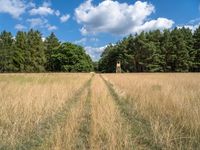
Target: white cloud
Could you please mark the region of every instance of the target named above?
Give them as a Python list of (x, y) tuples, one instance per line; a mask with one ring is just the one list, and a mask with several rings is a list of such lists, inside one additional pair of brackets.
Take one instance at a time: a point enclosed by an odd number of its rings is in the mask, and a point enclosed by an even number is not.
[(30, 19), (26, 19), (28, 20), (26, 21), (30, 23), (30, 27), (32, 28), (39, 27), (41, 28), (45, 27), (45, 26), (48, 22), (48, 20), (43, 18), (34, 18)]
[(6, 13), (10, 14), (13, 18), (18, 18), (25, 12), (26, 8), (26, 6), (23, 0), (0, 0), (0, 13)]
[(46, 1), (44, 2), (43, 3), (43, 7), (50, 7), (51, 5), (51, 3)]
[(26, 29), (26, 26), (25, 26), (21, 24), (17, 24), (16, 26), (15, 24), (15, 29), (16, 29), (21, 31)]
[(30, 15), (38, 15), (45, 16), (54, 14), (54, 10), (51, 8), (50, 7), (50, 3), (44, 2), (43, 5), (37, 8), (33, 8), (29, 11)]
[(56, 30), (57, 30), (57, 27), (53, 25), (47, 24), (46, 26), (49, 31)]
[(74, 41), (75, 44), (80, 44), (85, 45), (86, 41), (87, 43), (87, 38), (82, 38), (79, 40)]
[(100, 56), (104, 50), (107, 46), (108, 45), (100, 47), (95, 47), (87, 46), (85, 47), (86, 53), (90, 55), (93, 60), (95, 61), (99, 60)]
[(55, 13), (56, 16), (60, 16), (60, 11), (58, 10), (56, 10)]
[(196, 24), (200, 22), (200, 17), (198, 18), (196, 18), (189, 21), (188, 24)]
[(94, 45), (94, 43), (99, 41), (99, 39), (94, 37), (90, 38), (83, 37), (85, 38), (82, 38), (79, 40), (74, 41), (75, 44), (85, 45), (89, 42), (92, 42)]
[[(148, 17), (153, 13), (155, 12), (155, 9), (153, 5), (149, 3), (145, 2), (138, 1), (131, 5), (129, 5), (126, 3), (120, 3), (116, 1), (109, 0), (105, 0), (100, 3), (96, 6), (92, 5), (92, 0), (87, 0), (86, 2), (82, 3), (79, 7), (75, 9), (75, 16), (76, 20), (78, 23), (83, 25), (84, 26), (80, 30), (82, 34), (94, 34), (102, 32), (107, 33), (118, 34), (122, 35), (127, 34), (139, 32), (142, 30), (146, 31), (147, 30), (162, 29), (167, 28), (171, 28), (174, 22), (165, 18), (159, 18), (155, 20), (149, 20), (148, 22)], [(152, 27), (148, 27), (149, 24)]]
[(137, 27), (133, 28), (133, 31), (136, 32), (148, 31), (158, 29), (162, 30), (166, 28), (169, 29), (167, 28), (171, 28), (174, 22), (171, 20), (169, 20), (165, 18), (158, 18), (157, 20), (153, 20), (145, 22), (144, 24), (140, 26), (135, 26)]
[(193, 25), (189, 25), (177, 26), (179, 28), (186, 27), (184, 28), (188, 28), (193, 31), (191, 32), (194, 32), (200, 25), (200, 23)]
[(67, 15), (63, 15), (60, 17), (60, 21), (63, 23), (67, 21), (69, 21), (67, 20), (71, 17), (70, 16), (69, 14), (65, 14)]
[(47, 19), (43, 18), (33, 18), (31, 19), (27, 19), (27, 23), (28, 21), (30, 23), (30, 27), (33, 28), (46, 28), (50, 31), (55, 30), (57, 30), (57, 27), (53, 25), (51, 25), (49, 24)]
[(186, 24), (184, 25), (178, 25), (177, 28), (182, 28), (183, 27), (188, 28), (193, 31), (191, 32), (194, 32), (200, 25), (200, 18), (196, 18), (191, 20)]

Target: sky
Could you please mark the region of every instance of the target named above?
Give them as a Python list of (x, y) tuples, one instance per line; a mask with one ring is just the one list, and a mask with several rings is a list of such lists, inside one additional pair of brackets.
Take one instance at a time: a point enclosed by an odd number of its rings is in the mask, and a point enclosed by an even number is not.
[(40, 31), (44, 39), (52, 32), (54, 32), (61, 42), (73, 42), (71, 43), (82, 45), (93, 60), (98, 60), (106, 45), (115, 43), (127, 35), (139, 33), (143, 31), (150, 31), (158, 29), (162, 30), (165, 29), (172, 29), (175, 27), (187, 27), (194, 31), (200, 24), (200, 0), (143, 0), (139, 1), (133, 0), (42, 0), (0, 0), (0, 33), (4, 30), (11, 32), (15, 36), (17, 31), (27, 31), (32, 28)]

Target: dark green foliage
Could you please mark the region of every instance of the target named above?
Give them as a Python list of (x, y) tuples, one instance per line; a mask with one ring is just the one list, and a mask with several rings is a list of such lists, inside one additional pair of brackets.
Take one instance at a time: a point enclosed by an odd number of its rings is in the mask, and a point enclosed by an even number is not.
[(45, 71), (45, 70), (44, 66), (46, 62), (46, 59), (44, 51), (44, 44), (42, 40), (41, 33), (39, 31), (35, 31), (31, 29), (28, 33), (27, 36), (27, 46), (25, 52), (25, 72), (41, 72)]
[(200, 26), (193, 34), (191, 30), (184, 27), (180, 29), (176, 28), (171, 31), (167, 30), (161, 31), (157, 30), (146, 33), (143, 32), (138, 35), (133, 36), (131, 35), (119, 42), (115, 46), (111, 45), (107, 47), (101, 56), (99, 63), (99, 71), (104, 72), (115, 72), (116, 62), (120, 59), (123, 72), (181, 72), (196, 71), (200, 71)]
[(196, 71), (200, 71), (200, 26), (199, 26), (194, 33), (193, 37), (194, 39), (194, 47), (193, 47), (195, 51), (194, 53), (195, 53), (194, 63), (193, 70)]
[(15, 44), (15, 55), (14, 64), (17, 69), (16, 71), (19, 72), (24, 72), (25, 70), (26, 63), (25, 62), (25, 52), (27, 48), (27, 34), (24, 32), (18, 31), (20, 32), (17, 32)]
[(41, 32), (37, 31), (31, 30), (27, 32), (17, 32), (15, 40), (10, 32), (3, 31), (0, 35), (0, 72), (35, 72), (54, 71), (77, 72), (87, 72), (93, 70), (93, 64), (91, 58), (87, 55), (82, 47), (68, 43), (61, 44), (53, 32), (43, 43)]
[(12, 36), (10, 32), (3, 31), (0, 35), (0, 72), (10, 72), (14, 69), (13, 62), (12, 63), (14, 54), (13, 43), (14, 42)]
[(60, 46), (60, 42), (59, 41), (55, 35), (56, 34), (53, 33), (52, 32), (50, 36), (46, 38), (44, 44), (45, 42), (45, 53), (47, 61), (45, 67), (47, 71), (53, 71), (53, 67), (52, 69), (53, 64), (52, 64), (53, 62), (51, 56), (53, 54), (53, 50), (54, 50)]
[(98, 66), (98, 62), (96, 61), (94, 62), (93, 63), (93, 67), (95, 72), (98, 72), (99, 68)]
[(91, 71), (93, 70), (93, 66), (91, 58), (85, 53), (84, 49), (80, 46), (75, 45), (70, 43), (62, 43), (57, 49), (53, 50), (51, 57), (53, 66), (52, 67), (54, 71), (72, 72), (86, 72)]

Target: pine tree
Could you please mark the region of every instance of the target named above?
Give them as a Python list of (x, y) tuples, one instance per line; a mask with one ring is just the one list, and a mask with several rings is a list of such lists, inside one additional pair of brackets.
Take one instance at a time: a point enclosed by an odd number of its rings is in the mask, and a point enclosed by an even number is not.
[(0, 35), (0, 72), (12, 72), (14, 69), (13, 64), (12, 60), (13, 62), (13, 45), (14, 41), (11, 33), (9, 32), (3, 31)]
[(170, 71), (183, 72), (181, 71), (187, 72), (189, 69), (189, 64), (190, 66), (189, 60), (190, 62), (189, 56), (189, 52), (187, 48), (187, 43), (184, 38), (184, 34), (182, 33), (181, 29), (179, 29), (175, 28), (171, 33), (172, 45), (173, 45), (171, 49), (172, 50), (171, 61), (171, 68), (172, 70)]
[(195, 53), (194, 64), (193, 71), (200, 71), (200, 25), (195, 31), (193, 36), (194, 40), (194, 47)]
[(137, 72), (142, 72), (147, 71), (147, 66), (148, 62), (147, 58), (148, 58), (150, 53), (149, 52), (147, 46), (147, 40), (144, 32), (143, 31), (140, 35), (136, 36), (135, 40), (134, 41), (134, 52), (133, 53), (134, 57), (134, 62), (136, 69)]
[(31, 29), (28, 33), (27, 36), (27, 48), (25, 52), (25, 64), (26, 62), (25, 70), (28, 72), (40, 72), (45, 71), (45, 67), (44, 66), (46, 62), (46, 59), (44, 49), (44, 44), (41, 37), (41, 33), (39, 31), (35, 31)]
[(13, 62), (16, 69), (16, 71), (20, 72), (24, 72), (25, 70), (25, 52), (27, 48), (27, 34), (25, 32), (19, 31), (18, 33), (17, 31), (15, 42), (14, 51), (15, 49), (14, 54), (14, 58)]
[(172, 45), (171, 34), (169, 30), (164, 30), (162, 35), (160, 43), (161, 47), (160, 46), (161, 50), (161, 54), (162, 54), (164, 58), (163, 63), (163, 68), (164, 72), (168, 72), (171, 71), (171, 53), (172, 53), (171, 49)]
[(150, 54), (149, 54), (147, 67), (150, 70), (148, 71), (155, 72), (163, 72), (164, 70), (164, 66), (165, 62), (164, 59), (164, 55), (161, 50), (161, 39), (162, 35), (160, 31), (161, 30), (155, 30), (157, 31), (150, 32), (146, 34), (148, 42), (147, 43), (147, 48)]
[(53, 66), (51, 57), (53, 53), (53, 49), (54, 50), (60, 46), (60, 43), (57, 37), (56, 37), (54, 33), (51, 33), (50, 36), (45, 39), (45, 55), (47, 60), (45, 66), (46, 70), (49, 71), (53, 71), (52, 65)]
[(195, 65), (194, 61), (195, 59), (196, 52), (194, 48), (194, 41), (192, 31), (188, 28), (183, 27), (183, 28), (180, 29), (181, 33), (182, 31), (183, 37), (186, 43), (186, 47), (189, 55), (189, 63), (188, 61), (189, 65), (189, 70), (192, 71), (193, 71), (193, 69)]

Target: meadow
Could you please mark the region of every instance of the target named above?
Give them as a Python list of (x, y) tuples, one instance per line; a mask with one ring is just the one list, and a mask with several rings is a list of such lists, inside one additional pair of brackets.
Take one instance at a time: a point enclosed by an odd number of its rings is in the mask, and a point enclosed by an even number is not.
[(63, 73), (44, 73), (39, 74), (0, 74), (0, 150), (28, 150), (32, 149), (39, 150), (56, 150), (91, 149), (98, 150), (149, 149), (200, 149), (200, 74), (186, 73), (160, 73), (114, 74), (75, 73), (73, 74)]

